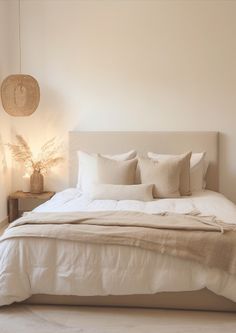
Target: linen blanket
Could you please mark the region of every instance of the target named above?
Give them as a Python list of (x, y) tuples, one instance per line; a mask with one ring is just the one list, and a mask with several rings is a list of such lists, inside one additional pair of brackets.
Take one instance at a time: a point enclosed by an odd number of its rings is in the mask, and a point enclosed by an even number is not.
[(236, 238), (235, 225), (232, 225), (217, 221), (212, 217), (204, 217), (197, 215), (186, 215), (174, 214), (154, 215), (138, 212), (126, 212), (109, 211), (105, 212), (84, 212), (62, 213), (37, 213), (33, 212), (19, 219), (10, 225), (0, 239), (0, 243), (7, 239), (22, 237), (42, 237), (90, 243), (115, 244), (127, 246), (134, 246), (164, 254), (175, 256), (184, 259), (189, 259), (212, 268), (217, 268), (232, 274), (236, 274)]

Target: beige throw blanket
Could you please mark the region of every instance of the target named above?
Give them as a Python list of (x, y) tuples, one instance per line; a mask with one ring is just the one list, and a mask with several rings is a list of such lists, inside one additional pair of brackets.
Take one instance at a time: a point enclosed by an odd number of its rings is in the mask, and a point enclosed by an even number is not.
[(178, 257), (184, 259), (193, 260), (204, 265), (226, 271), (232, 274), (236, 274), (236, 238), (235, 225), (231, 225), (217, 221), (211, 217), (203, 217), (196, 215), (183, 215), (177, 214), (153, 215), (137, 212), (85, 212), (63, 213), (31, 213), (19, 219), (10, 225), (0, 239), (0, 241), (13, 238), (22, 237), (42, 237), (75, 241), (90, 243), (131, 246), (153, 251), (162, 254), (166, 254)]

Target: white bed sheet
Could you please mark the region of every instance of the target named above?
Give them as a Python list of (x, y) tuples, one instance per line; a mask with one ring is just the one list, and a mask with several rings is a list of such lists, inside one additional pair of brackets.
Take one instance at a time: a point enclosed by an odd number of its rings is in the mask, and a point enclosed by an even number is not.
[[(11, 239), (0, 242), (0, 305), (9, 304), (15, 301), (21, 301), (35, 294), (70, 295), (86, 296), (91, 295), (111, 295), (145, 294), (166, 291), (189, 291), (207, 288), (236, 302), (236, 277), (215, 269), (211, 269), (194, 262), (180, 259), (137, 248), (114, 245), (106, 245), (88, 244), (52, 239), (24, 238), (26, 239)], [(204, 215), (213, 215), (226, 222), (236, 224), (236, 206), (222, 195), (211, 191), (196, 192), (193, 196), (175, 199), (163, 199), (150, 202), (101, 200), (92, 201), (87, 197), (81, 194), (78, 189), (69, 189), (55, 195), (52, 199), (35, 209), (36, 212), (96, 211), (107, 210), (127, 210), (140, 211), (148, 213), (172, 212), (179, 213), (187, 213), (197, 209)]]

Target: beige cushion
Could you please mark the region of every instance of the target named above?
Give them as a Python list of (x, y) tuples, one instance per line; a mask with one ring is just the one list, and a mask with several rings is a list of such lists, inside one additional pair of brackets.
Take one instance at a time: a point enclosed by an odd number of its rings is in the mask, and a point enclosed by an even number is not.
[(190, 184), (190, 161), (192, 153), (193, 152), (189, 152), (184, 154), (176, 155), (158, 154), (150, 152), (149, 151), (148, 156), (148, 157), (154, 160), (159, 161), (164, 161), (170, 159), (176, 158), (176, 157), (180, 158), (181, 167), (180, 176), (180, 185), (179, 190), (181, 195), (184, 196), (191, 195)]
[(97, 199), (100, 200), (131, 200), (148, 201), (152, 201), (153, 199), (152, 191), (153, 189), (153, 185), (140, 184), (138, 185), (123, 185), (103, 184), (95, 184), (93, 187), (90, 195), (93, 200)]
[[(205, 151), (200, 153), (192, 153), (190, 160), (190, 193), (194, 192), (199, 191), (206, 187), (206, 175), (209, 162), (206, 159), (206, 155)], [(180, 155), (162, 154), (158, 154), (150, 152), (149, 151), (148, 155), (150, 158), (158, 160), (165, 160), (171, 157), (182, 156)], [(183, 189), (182, 184), (182, 178), (180, 178), (180, 189), (181, 194), (184, 195), (183, 193), (184, 193), (181, 189)]]
[[(77, 187), (81, 189), (84, 193), (85, 192), (89, 193), (91, 189), (91, 185), (95, 182), (97, 181), (97, 158), (98, 154), (91, 154), (86, 152), (80, 151), (78, 151), (78, 163), (79, 167), (78, 180)], [(136, 155), (136, 151), (132, 150), (126, 153), (115, 155), (100, 155), (111, 159), (112, 159), (121, 161), (133, 159)]]
[(153, 190), (153, 194), (154, 198), (167, 198), (178, 197), (180, 196), (179, 187), (180, 181), (181, 159), (177, 158), (170, 159), (163, 161), (154, 161), (150, 159), (144, 159), (140, 158), (139, 161), (140, 172), (141, 180), (142, 184), (154, 184)]
[(135, 159), (124, 161), (111, 160), (111, 159), (100, 156), (98, 156), (97, 159), (97, 182), (95, 183), (106, 184), (131, 185), (135, 183), (135, 178), (137, 162), (137, 159)]

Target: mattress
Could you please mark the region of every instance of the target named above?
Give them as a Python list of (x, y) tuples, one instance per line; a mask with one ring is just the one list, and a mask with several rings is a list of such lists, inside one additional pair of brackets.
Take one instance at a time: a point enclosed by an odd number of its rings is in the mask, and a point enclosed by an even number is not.
[[(89, 244), (55, 239), (24, 238), (20, 239), (10, 239), (0, 243), (1, 256), (0, 261), (0, 306), (18, 301), (22, 301), (35, 294), (87, 296), (126, 295), (142, 295), (155, 294), (161, 292), (183, 292), (200, 290), (206, 288), (218, 295), (221, 295), (236, 303), (236, 280), (234, 276), (219, 270), (203, 266), (198, 263), (155, 253), (144, 249), (115, 245)], [(49, 201), (35, 209), (36, 212), (56, 212), (118, 210), (140, 211), (151, 214), (156, 213), (169, 212), (185, 214), (197, 209), (203, 216), (213, 215), (224, 222), (236, 224), (236, 206), (222, 195), (208, 190), (195, 193), (190, 197), (183, 197), (175, 199), (163, 199), (150, 202), (99, 200), (92, 201), (86, 196), (81, 194), (78, 189), (68, 189), (57, 194)]]

